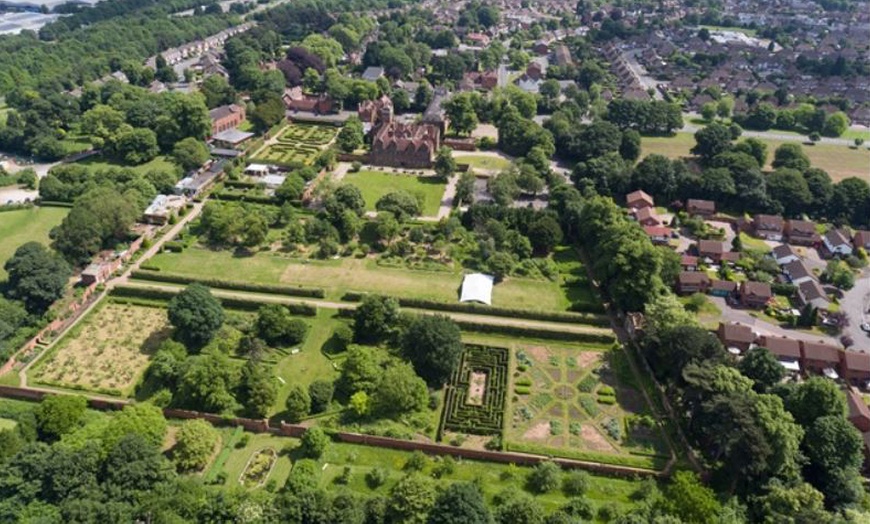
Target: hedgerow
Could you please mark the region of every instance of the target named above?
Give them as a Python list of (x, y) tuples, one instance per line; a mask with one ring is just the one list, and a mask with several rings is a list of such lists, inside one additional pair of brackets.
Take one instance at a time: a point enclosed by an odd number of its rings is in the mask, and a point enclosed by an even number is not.
[[(446, 430), (483, 435), (501, 435), (503, 427), (505, 404), (507, 392), (509, 360), (509, 349), (473, 345), (466, 345), (459, 365), (446, 389), (440, 434)], [(468, 403), (472, 372), (482, 372), (486, 374), (486, 381), (482, 405), (477, 405)]]

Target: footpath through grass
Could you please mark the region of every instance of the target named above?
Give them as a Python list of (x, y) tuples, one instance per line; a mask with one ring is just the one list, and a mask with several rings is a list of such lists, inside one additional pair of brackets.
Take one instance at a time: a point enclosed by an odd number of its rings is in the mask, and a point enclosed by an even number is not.
[(365, 170), (354, 173), (349, 173), (344, 177), (343, 182), (357, 186), (361, 191), (366, 204), (366, 211), (374, 211), (376, 202), (383, 196), (389, 193), (397, 191), (405, 191), (413, 195), (423, 195), (422, 216), (436, 216), (445, 190), (445, 184), (433, 176), (421, 176), (396, 173), (388, 173), (380, 171), (369, 171)]
[(28, 209), (0, 212), (0, 281), (6, 280), (6, 273), (3, 266), (7, 260), (11, 258), (17, 248), (28, 241), (36, 241), (47, 245), (49, 241), (49, 233), (51, 229), (60, 224), (70, 210), (66, 208), (44, 207), (34, 207)]

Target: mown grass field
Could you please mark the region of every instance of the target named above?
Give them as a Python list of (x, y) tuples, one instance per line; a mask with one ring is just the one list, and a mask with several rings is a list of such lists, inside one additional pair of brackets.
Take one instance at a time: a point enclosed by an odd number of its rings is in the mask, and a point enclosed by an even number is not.
[(98, 171), (113, 168), (127, 168), (139, 173), (146, 173), (151, 171), (176, 172), (179, 168), (166, 156), (159, 156), (148, 162), (135, 166), (130, 166), (114, 162), (99, 155), (95, 155), (84, 159), (77, 163)]
[(0, 212), (0, 281), (7, 279), (3, 266), (7, 260), (11, 258), (17, 248), (28, 241), (36, 241), (47, 245), (49, 241), (49, 231), (60, 224), (70, 210), (66, 208), (44, 207), (34, 207), (28, 209)]
[[(818, 144), (810, 146), (803, 145), (804, 151), (810, 159), (813, 166), (820, 168), (828, 172), (834, 181), (850, 177), (859, 177), (870, 181), (870, 153), (864, 145), (856, 150), (844, 145)], [(678, 158), (690, 156), (690, 149), (695, 145), (694, 136), (689, 133), (678, 133), (671, 137), (642, 137), (642, 157), (651, 154), (659, 154), (672, 158)], [(785, 143), (796, 143), (792, 141), (762, 139), (768, 146), (768, 162), (765, 169), (772, 169), (770, 163), (776, 148)]]
[(422, 195), (422, 216), (436, 216), (445, 190), (445, 184), (434, 177), (427, 177), (378, 171), (363, 170), (355, 173), (349, 173), (344, 177), (343, 182), (357, 186), (361, 191), (366, 204), (366, 211), (374, 211), (376, 202), (383, 196), (389, 193), (397, 191), (404, 191), (414, 196)]
[(489, 171), (500, 171), (509, 167), (512, 163), (509, 159), (493, 155), (471, 154), (458, 153), (453, 155), (458, 163), (468, 164), (474, 169)]
[[(399, 297), (418, 298), (450, 302), (457, 302), (462, 280), (462, 273), (445, 271), (424, 271), (382, 267), (372, 259), (307, 260), (293, 259), (262, 253), (247, 257), (237, 257), (231, 252), (192, 247), (181, 253), (162, 253), (151, 259), (149, 264), (168, 272), (204, 278), (225, 278), (229, 275), (240, 275), (247, 281), (270, 284), (290, 284), (325, 288), (328, 298), (336, 300), (349, 291), (379, 293)], [(495, 286), (493, 292), (493, 306), (535, 310), (566, 310), (570, 305), (569, 294), (574, 292), (569, 288), (564, 288), (557, 282), (510, 277)]]

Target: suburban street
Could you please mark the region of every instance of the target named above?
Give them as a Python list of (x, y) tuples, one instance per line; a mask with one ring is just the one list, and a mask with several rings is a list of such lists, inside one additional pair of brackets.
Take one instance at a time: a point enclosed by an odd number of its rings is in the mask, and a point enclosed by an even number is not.
[(749, 312), (753, 310), (736, 309), (727, 304), (723, 297), (708, 296), (708, 300), (715, 305), (721, 310), (721, 321), (724, 323), (738, 323), (752, 327), (753, 331), (763, 335), (767, 335), (783, 337), (813, 342), (824, 341), (839, 347), (840, 343), (836, 338), (822, 334), (807, 333), (802, 331), (783, 328), (761, 319), (754, 317)]
[(867, 310), (870, 306), (870, 268), (865, 268), (852, 289), (845, 293), (840, 302), (840, 310), (848, 314), (850, 321), (849, 326), (844, 329), (844, 335), (850, 336), (854, 342), (852, 349), (870, 353), (870, 334), (861, 330), (860, 325), (865, 322), (870, 322), (870, 315)]

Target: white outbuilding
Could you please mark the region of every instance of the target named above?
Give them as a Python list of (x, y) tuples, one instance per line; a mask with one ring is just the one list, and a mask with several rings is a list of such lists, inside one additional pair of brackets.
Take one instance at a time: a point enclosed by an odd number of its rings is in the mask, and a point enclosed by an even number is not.
[(480, 273), (473, 273), (465, 276), (463, 280), (461, 292), (460, 302), (479, 302), (487, 305), (491, 305), (492, 299), (492, 291), (494, 283), (494, 277)]

